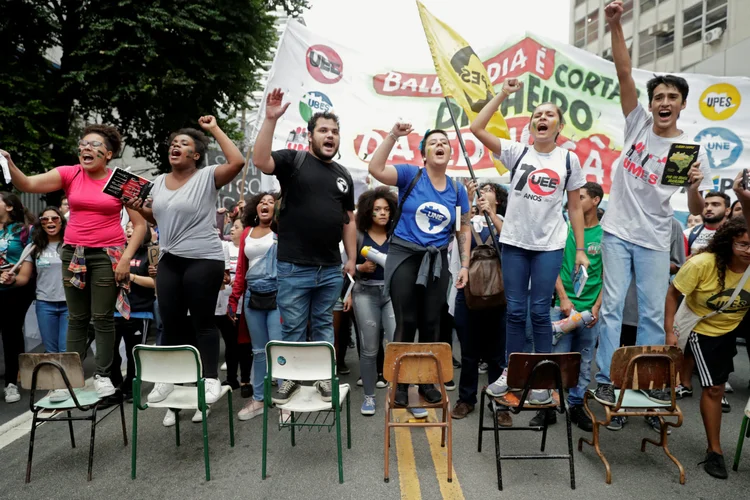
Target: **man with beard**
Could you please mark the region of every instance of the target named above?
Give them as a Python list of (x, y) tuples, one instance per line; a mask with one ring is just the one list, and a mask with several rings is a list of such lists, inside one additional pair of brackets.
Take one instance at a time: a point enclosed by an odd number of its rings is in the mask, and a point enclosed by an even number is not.
[(713, 237), (717, 229), (729, 218), (730, 210), (730, 199), (728, 195), (715, 191), (710, 191), (704, 196), (705, 202), (705, 206), (701, 216), (704, 223), (685, 230), (684, 234), (688, 241), (688, 251), (689, 255), (693, 255), (707, 246), (709, 242)]
[[(275, 125), (291, 103), (282, 104), (284, 93), (279, 89), (275, 89), (268, 94), (265, 111), (266, 117), (257, 137), (253, 154), (253, 164), (263, 172), (276, 176), (282, 188), (282, 200), (278, 223), (278, 290), (276, 299), (282, 321), (282, 336), (285, 341), (302, 342), (306, 340), (307, 324), (310, 319), (313, 340), (334, 343), (333, 308), (341, 292), (343, 282), (339, 242), (343, 240), (347, 258), (344, 269), (350, 275), (355, 275), (356, 247), (356, 229), (354, 217), (354, 190), (352, 178), (346, 169), (332, 160), (338, 153), (340, 139), (338, 117), (331, 112), (319, 112), (314, 114), (308, 123), (309, 152), (300, 152), (289, 150), (271, 151)], [(287, 402), (299, 389), (299, 383), (287, 379), (278, 389), (272, 400), (280, 404)], [(318, 381), (316, 387), (325, 401), (331, 401), (331, 381)]]

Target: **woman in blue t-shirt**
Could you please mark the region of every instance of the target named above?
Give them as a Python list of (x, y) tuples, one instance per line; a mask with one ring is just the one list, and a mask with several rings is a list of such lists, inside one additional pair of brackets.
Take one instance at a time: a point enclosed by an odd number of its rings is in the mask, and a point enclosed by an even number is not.
[[(435, 129), (426, 133), (420, 146), (425, 168), (406, 164), (386, 165), (390, 152), (398, 140), (412, 132), (411, 124), (397, 122), (376, 150), (369, 164), (369, 171), (379, 182), (398, 187), (401, 212), (395, 216), (396, 224), (390, 243), (384, 277), (386, 294), (390, 292), (396, 320), (395, 342), (413, 342), (418, 328), (420, 342), (435, 342), (439, 338), (440, 312), (446, 301), (450, 277), (448, 267), (447, 251), (455, 229), (458, 225), (458, 246), (462, 266), (456, 284), (457, 289), (466, 285), (468, 275), (471, 215), (466, 188), (445, 174), (451, 155), (450, 141), (445, 131)], [(441, 400), (441, 392), (430, 384), (419, 386), (419, 391), (430, 404)], [(407, 384), (398, 384), (394, 404), (404, 407), (408, 405)]]

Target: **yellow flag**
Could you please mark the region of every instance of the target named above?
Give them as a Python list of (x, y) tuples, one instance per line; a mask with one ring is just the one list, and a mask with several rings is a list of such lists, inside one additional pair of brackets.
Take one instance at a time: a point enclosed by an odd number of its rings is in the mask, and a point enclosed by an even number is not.
[[(417, 0), (420, 17), (430, 49), (436, 71), (444, 96), (451, 96), (462, 108), (472, 121), (479, 112), (496, 94), (483, 64), (468, 43), (450, 27), (434, 16)], [(487, 128), (494, 136), (507, 139), (510, 137), (507, 125), (503, 117), (499, 112), (494, 112)], [(501, 175), (508, 171), (500, 161), (493, 159), (495, 166)]]

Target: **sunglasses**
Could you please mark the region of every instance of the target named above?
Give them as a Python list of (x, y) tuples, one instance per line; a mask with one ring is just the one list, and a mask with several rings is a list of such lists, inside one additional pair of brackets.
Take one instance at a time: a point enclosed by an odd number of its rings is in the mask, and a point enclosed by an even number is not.
[(94, 148), (104, 147), (105, 149), (109, 149), (106, 144), (100, 141), (96, 140), (89, 141), (87, 140), (80, 140), (78, 143), (79, 149), (84, 148), (89, 145)]
[(39, 220), (44, 223), (45, 222), (58, 222), (60, 221), (60, 217), (58, 216), (44, 216), (39, 218)]

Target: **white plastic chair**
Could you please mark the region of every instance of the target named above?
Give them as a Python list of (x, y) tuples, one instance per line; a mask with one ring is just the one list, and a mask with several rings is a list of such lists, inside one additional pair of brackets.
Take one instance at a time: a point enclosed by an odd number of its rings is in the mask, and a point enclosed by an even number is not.
[[(340, 384), (336, 371), (335, 351), (333, 345), (327, 342), (293, 342), (271, 341), (266, 346), (267, 373), (264, 380), (264, 410), (262, 456), (262, 478), (266, 479), (268, 411), (273, 406), (271, 381), (275, 378), (288, 380), (303, 381), (331, 380), (332, 397), (330, 402), (324, 401), (315, 387), (301, 386), (299, 391), (287, 403), (274, 405), (279, 409), (291, 412), (291, 419), (280, 424), (280, 428), (290, 427), (291, 431), (291, 443), (295, 446), (295, 428), (300, 427), (331, 429), (335, 424), (337, 441), (339, 482), (343, 483), (343, 471), (340, 417), (342, 404), (346, 400), (347, 428), (347, 448), (351, 449), (350, 398), (350, 384)], [(321, 412), (328, 412), (322, 422), (318, 422)], [(299, 419), (299, 413), (308, 414), (303, 420)], [(334, 422), (328, 423), (328, 417), (332, 413)], [(317, 414), (311, 423), (310, 419), (312, 412)]]
[[(205, 402), (205, 380), (202, 376), (202, 366), (199, 352), (195, 347), (187, 345), (175, 346), (162, 346), (136, 345), (133, 350), (136, 370), (136, 375), (133, 385), (133, 427), (131, 476), (135, 480), (136, 474), (137, 440), (137, 422), (138, 412), (151, 408), (167, 408), (175, 412), (176, 428), (176, 446), (180, 445), (179, 411), (186, 409), (200, 410), (202, 414), (204, 460), (206, 473), (206, 481), (210, 481), (210, 470), (208, 450), (207, 412), (208, 406)], [(141, 382), (168, 383), (179, 384), (196, 383), (197, 387), (176, 385), (167, 398), (157, 403), (141, 403)], [(232, 391), (230, 386), (222, 385), (220, 398), (228, 394), (230, 445), (234, 448), (233, 410), (232, 405)]]

